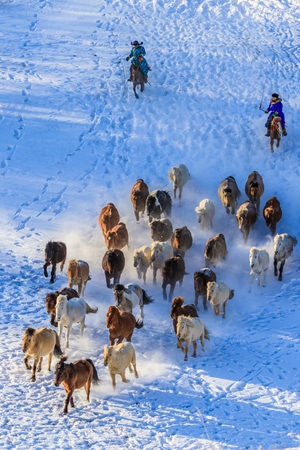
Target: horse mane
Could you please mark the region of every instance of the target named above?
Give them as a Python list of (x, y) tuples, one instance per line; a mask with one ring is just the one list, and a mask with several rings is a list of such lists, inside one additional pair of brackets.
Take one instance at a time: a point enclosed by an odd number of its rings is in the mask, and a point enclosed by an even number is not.
[(36, 330), (34, 328), (30, 327), (29, 326), (26, 330), (26, 334), (30, 336), (34, 336), (32, 335), (34, 334)]

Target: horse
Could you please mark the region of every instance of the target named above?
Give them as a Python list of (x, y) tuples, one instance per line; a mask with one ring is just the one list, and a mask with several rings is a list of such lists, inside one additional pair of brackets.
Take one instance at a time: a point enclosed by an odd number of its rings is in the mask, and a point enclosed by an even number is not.
[(171, 217), (172, 207), (172, 199), (170, 195), (167, 191), (159, 190), (155, 190), (150, 193), (146, 200), (146, 211), (149, 218), (149, 224), (155, 219), (160, 219), (163, 212), (167, 216)]
[(117, 307), (112, 305), (108, 307), (106, 318), (106, 328), (109, 329), (109, 335), (110, 345), (114, 345), (117, 338), (117, 344), (121, 343), (125, 338), (127, 342), (131, 342), (132, 335), (135, 328), (143, 328), (143, 321), (138, 322), (132, 314), (128, 312), (124, 312), (120, 311)]
[(149, 191), (148, 186), (144, 181), (143, 179), (138, 179), (134, 184), (131, 191), (130, 196), (131, 201), (133, 206), (134, 214), (137, 222), (139, 222), (139, 214), (140, 212), (143, 217), (145, 211), (146, 205), (146, 200), (149, 194)]
[(170, 244), (166, 242), (162, 242), (156, 241), (152, 243), (151, 248), (151, 256), (153, 275), (153, 283), (156, 284), (156, 278), (158, 269), (161, 273), (165, 263), (165, 261), (173, 256), (173, 250)]
[(152, 263), (151, 256), (151, 248), (148, 246), (143, 246), (139, 248), (134, 250), (133, 257), (134, 262), (133, 265), (136, 269), (137, 271), (138, 279), (140, 279), (143, 277), (144, 284), (146, 284), (146, 274), (148, 269)]
[(195, 211), (197, 215), (197, 220), (202, 230), (211, 229), (213, 228), (213, 220), (215, 213), (215, 207), (214, 203), (210, 200), (206, 198), (199, 202), (199, 204), (195, 209)]
[(249, 175), (245, 184), (245, 192), (250, 201), (254, 204), (257, 210), (258, 215), (259, 214), (260, 206), (260, 199), (264, 192), (264, 184), (262, 176), (256, 171), (252, 171)]
[(188, 168), (183, 164), (179, 164), (178, 166), (174, 167), (171, 168), (169, 172), (169, 179), (173, 184), (173, 191), (174, 199), (176, 199), (176, 194), (178, 188), (179, 195), (178, 193), (179, 203), (180, 205), (181, 201), (181, 198), (184, 185), (187, 183), (190, 178), (190, 174)]
[(216, 266), (219, 262), (221, 259), (225, 259), (227, 254), (227, 246), (225, 237), (221, 232), (213, 237), (207, 240), (206, 245), (205, 243), (204, 254), (205, 262), (207, 266), (211, 265)]
[(114, 285), (114, 293), (115, 305), (119, 310), (132, 313), (132, 310), (138, 305), (140, 309), (140, 314), (142, 319), (144, 318), (144, 314), (143, 309), (145, 304), (149, 304), (153, 302), (153, 299), (147, 294), (145, 290), (141, 288), (138, 284), (134, 283), (130, 283), (126, 285), (118, 284)]
[(176, 335), (177, 327), (178, 317), (182, 315), (186, 316), (187, 317), (198, 317), (198, 313), (196, 308), (195, 305), (191, 304), (184, 304), (184, 298), (182, 297), (174, 297), (172, 301), (172, 303), (170, 311), (170, 316), (173, 320), (173, 325), (175, 333)]
[(133, 85), (133, 89), (136, 99), (139, 99), (139, 95), (137, 94), (136, 89), (137, 86), (140, 86), (140, 91), (143, 92), (144, 90), (144, 85), (145, 83), (144, 76), (141, 70), (139, 65), (137, 64), (132, 63), (131, 66), (131, 76)]
[(251, 292), (251, 288), (256, 274), (258, 275), (258, 286), (266, 286), (266, 276), (269, 265), (269, 255), (267, 251), (268, 250), (251, 247), (249, 253), (250, 277), (250, 283), (249, 292)]
[(184, 226), (180, 228), (176, 228), (173, 233), (171, 239), (171, 245), (173, 250), (173, 254), (174, 256), (179, 255), (181, 255), (184, 259), (186, 251), (190, 249), (192, 247), (193, 241), (192, 235), (189, 229), (185, 226)]
[(221, 182), (218, 189), (218, 195), (222, 203), (226, 210), (226, 213), (229, 214), (231, 208), (231, 213), (234, 215), (237, 207), (238, 198), (241, 194), (241, 193), (238, 187), (235, 178), (232, 176), (230, 176), (221, 181)]
[(111, 346), (104, 345), (103, 360), (104, 358), (104, 366), (107, 366), (109, 370), (112, 382), (113, 390), (116, 386), (116, 376), (117, 374), (121, 376), (122, 382), (128, 383), (130, 381), (126, 379), (125, 372), (128, 367), (130, 372), (134, 372), (135, 377), (138, 378), (138, 374), (136, 366), (136, 355), (134, 347), (131, 342), (122, 342), (122, 343)]
[(153, 240), (154, 241), (165, 242), (169, 240), (172, 236), (173, 230), (173, 226), (170, 220), (166, 218), (162, 218), (164, 219), (156, 219), (151, 221), (150, 226), (150, 235)]
[(275, 236), (277, 223), (281, 220), (282, 216), (282, 211), (280, 203), (276, 196), (272, 196), (269, 200), (268, 199), (264, 207), (263, 212), (263, 216), (265, 220), (266, 225), (270, 230), (273, 237)]
[(240, 206), (236, 214), (237, 224), (238, 222), (238, 227), (242, 233), (243, 235), (244, 242), (246, 245), (250, 231), (250, 230), (256, 222), (258, 214), (255, 206), (251, 201), (247, 201), (240, 205)]
[(78, 292), (74, 289), (68, 287), (64, 287), (54, 292), (51, 292), (46, 295), (46, 313), (51, 314), (50, 323), (52, 326), (57, 327), (58, 325), (56, 321), (55, 322), (56, 313), (55, 309), (57, 300), (57, 298), (60, 294), (62, 295), (66, 295), (68, 299), (76, 297), (77, 298), (79, 297)]
[[(234, 297), (234, 290), (231, 289), (222, 281), (219, 282), (213, 281), (207, 283), (207, 298), (211, 305), (216, 315), (222, 315), (223, 319), (225, 318), (225, 314), (227, 301)], [(220, 311), (222, 305), (223, 309), (223, 312)]]
[(129, 237), (127, 228), (125, 224), (126, 223), (121, 222), (117, 224), (117, 225), (107, 232), (106, 239), (107, 250), (117, 249), (121, 250), (125, 246), (129, 247)]
[(69, 402), (73, 408), (74, 406), (73, 394), (75, 389), (78, 389), (84, 386), (87, 397), (87, 401), (89, 401), (91, 383), (98, 384), (99, 380), (97, 371), (91, 359), (79, 360), (69, 364), (66, 364), (67, 357), (61, 357), (60, 361), (57, 363), (55, 371), (54, 384), (57, 388), (62, 383), (67, 394), (64, 404), (63, 414), (68, 414), (68, 408)]
[(195, 291), (194, 304), (195, 306), (198, 310), (198, 298), (201, 294), (204, 310), (207, 310), (207, 283), (210, 281), (216, 281), (216, 275), (214, 271), (209, 268), (203, 268), (198, 271), (194, 272), (194, 293)]
[[(113, 250), (107, 250), (104, 255), (102, 261), (102, 267), (104, 271), (105, 275), (107, 288), (113, 288), (114, 285), (120, 282), (120, 278), (122, 273), (125, 266), (125, 259), (124, 254), (121, 250), (115, 249)], [(112, 278), (113, 280), (113, 284), (109, 283)]]
[(70, 333), (73, 323), (80, 322), (80, 332), (82, 336), (84, 330), (85, 322), (86, 309), (87, 309), (85, 300), (82, 298), (73, 298), (68, 301), (67, 296), (59, 295), (57, 299), (56, 310), (56, 316), (58, 323), (58, 331), (59, 337), (61, 340), (62, 331), (65, 326), (67, 328), (66, 335), (66, 347), (69, 348), (69, 337)]
[(85, 289), (87, 283), (91, 278), (89, 272), (89, 266), (87, 262), (80, 260), (73, 259), (69, 261), (68, 268), (68, 287), (71, 288), (75, 285), (78, 285), (78, 293), (79, 297), (83, 297)]
[[(180, 349), (185, 353), (184, 361), (188, 361), (188, 354), (189, 346), (192, 342), (193, 346), (193, 352), (192, 357), (196, 357), (197, 342), (196, 342), (199, 337), (201, 344), (203, 352), (204, 350), (204, 339), (210, 340), (209, 332), (205, 325), (199, 317), (186, 317), (182, 315), (178, 317), (178, 320), (176, 332), (178, 340), (178, 345)], [(184, 341), (186, 344), (184, 348), (182, 344)]]
[(50, 283), (54, 283), (56, 275), (56, 264), (60, 263), (60, 270), (62, 271), (65, 263), (67, 252), (66, 244), (62, 242), (56, 242), (50, 241), (46, 244), (45, 251), (45, 263), (43, 267), (44, 271), (44, 277), (48, 277), (47, 267), (52, 264)]
[(170, 284), (169, 301), (171, 301), (177, 280), (180, 286), (182, 285), (184, 276), (186, 274), (185, 269), (185, 263), (183, 258), (179, 254), (178, 256), (174, 256), (165, 261), (165, 263), (162, 272), (163, 284), (162, 282), (163, 298), (165, 300), (167, 300), (167, 293), (166, 289), (168, 284)]
[[(44, 356), (48, 355), (48, 369), (50, 372), (51, 368), (52, 355), (59, 357), (63, 354), (61, 349), (58, 335), (55, 330), (48, 328), (44, 328), (36, 329), (29, 327), (25, 330), (22, 340), (22, 350), (24, 353), (26, 352), (24, 360), (25, 365), (28, 370), (32, 369), (31, 381), (36, 381), (36, 371), (40, 372), (43, 359)], [(32, 367), (27, 361), (32, 358), (35, 360)]]
[(274, 148), (274, 141), (276, 141), (276, 148), (279, 148), (280, 143), (282, 134), (281, 118), (277, 116), (278, 117), (274, 117), (271, 121), (270, 128), (270, 149), (272, 153), (274, 151), (273, 146)]
[[(293, 253), (293, 248), (297, 243), (296, 237), (291, 236), (286, 233), (281, 234), (277, 234), (274, 238), (274, 276), (278, 276), (278, 281), (282, 281), (282, 274), (286, 259)], [(278, 264), (280, 261), (279, 276), (278, 273)]]
[(106, 239), (107, 233), (110, 230), (119, 223), (120, 219), (120, 217), (119, 213), (117, 209), (113, 203), (107, 203), (107, 205), (102, 208), (99, 214), (98, 221), (100, 227), (104, 238), (106, 243)]

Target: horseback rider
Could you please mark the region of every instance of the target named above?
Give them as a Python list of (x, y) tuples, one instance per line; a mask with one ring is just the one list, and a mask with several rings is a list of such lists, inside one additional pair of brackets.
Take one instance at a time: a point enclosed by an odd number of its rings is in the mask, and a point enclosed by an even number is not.
[[(148, 71), (151, 70), (144, 56), (146, 53), (145, 48), (142, 46), (143, 42), (139, 43), (136, 39), (135, 41), (131, 42), (132, 47), (130, 54), (126, 57), (126, 61), (129, 61), (132, 57), (132, 64), (139, 65), (139, 66), (144, 77), (144, 82), (147, 83), (148, 81)], [(132, 81), (132, 66), (131, 64), (130, 71), (130, 77), (127, 81)]]
[(265, 111), (265, 113), (269, 113), (270, 111), (270, 114), (265, 125), (267, 128), (267, 132), (264, 136), (270, 136), (270, 128), (273, 117), (278, 116), (279, 116), (281, 120), (282, 132), (283, 136), (287, 136), (287, 134), (285, 126), (285, 118), (284, 114), (282, 110), (282, 100), (277, 93), (273, 93), (268, 107)]

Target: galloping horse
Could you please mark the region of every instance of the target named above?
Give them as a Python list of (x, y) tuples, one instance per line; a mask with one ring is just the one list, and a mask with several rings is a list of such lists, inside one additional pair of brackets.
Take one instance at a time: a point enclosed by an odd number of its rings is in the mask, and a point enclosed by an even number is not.
[(131, 72), (132, 75), (133, 89), (135, 96), (138, 100), (139, 96), (136, 91), (136, 88), (139, 84), (140, 86), (140, 91), (143, 92), (144, 90), (144, 77), (139, 66), (140, 65), (132, 64), (131, 67), (132, 67)]
[[(25, 330), (22, 340), (22, 350), (25, 354), (24, 362), (26, 367), (28, 370), (32, 369), (32, 374), (31, 381), (36, 381), (36, 371), (41, 371), (42, 360), (44, 356), (48, 355), (48, 369), (50, 372), (51, 366), (52, 356), (53, 354), (58, 357), (62, 355), (62, 351), (60, 345), (58, 335), (55, 330), (49, 328), (45, 328), (35, 329), (30, 327)], [(32, 358), (35, 360), (32, 367), (27, 361)]]
[(117, 338), (117, 344), (121, 343), (125, 338), (127, 342), (131, 342), (131, 338), (135, 328), (143, 328), (143, 321), (138, 322), (132, 314), (128, 312), (123, 311), (119, 311), (118, 307), (110, 305), (108, 308), (106, 316), (106, 327), (109, 331), (109, 335), (110, 345), (114, 345)]
[(125, 285), (119, 284), (114, 285), (114, 293), (115, 305), (119, 310), (132, 313), (132, 310), (138, 305), (140, 309), (140, 315), (143, 320), (144, 314), (143, 309), (145, 304), (149, 304), (153, 302), (153, 299), (147, 294), (145, 290), (141, 288), (138, 284), (134, 283), (130, 283)]
[(88, 402), (89, 400), (91, 383), (96, 384), (99, 382), (97, 371), (91, 359), (79, 360), (75, 361), (74, 363), (66, 364), (67, 357), (61, 357), (60, 361), (57, 363), (55, 372), (54, 385), (58, 387), (60, 383), (62, 383), (67, 394), (64, 405), (63, 414), (68, 414), (68, 405), (70, 401), (72, 407), (76, 406), (74, 405), (73, 394), (75, 389), (78, 389), (84, 386), (86, 393)]
[(48, 278), (47, 267), (52, 264), (51, 276), (50, 283), (54, 283), (56, 275), (56, 264), (60, 263), (60, 270), (62, 271), (65, 263), (67, 252), (66, 245), (62, 242), (56, 242), (50, 241), (46, 244), (45, 251), (45, 263), (43, 267), (44, 271), (44, 276)]
[(272, 153), (274, 151), (273, 148), (274, 141), (276, 141), (276, 145), (277, 149), (279, 147), (282, 133), (281, 118), (276, 116), (272, 119), (270, 129), (270, 149)]

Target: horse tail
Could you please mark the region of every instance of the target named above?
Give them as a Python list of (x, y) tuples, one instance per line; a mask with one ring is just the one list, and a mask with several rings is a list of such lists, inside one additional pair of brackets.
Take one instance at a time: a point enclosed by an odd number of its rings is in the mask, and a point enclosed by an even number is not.
[(91, 365), (93, 369), (93, 384), (98, 384), (100, 381), (100, 379), (99, 379), (97, 371), (91, 359), (86, 359), (86, 361), (88, 361)]
[(234, 296), (234, 290), (230, 290), (229, 296), (229, 300), (233, 298)]
[(155, 300), (151, 298), (144, 289), (142, 289), (143, 297), (143, 304), (149, 304), (153, 302)]
[(55, 334), (56, 342), (54, 348), (54, 356), (59, 357), (63, 355), (63, 353), (61, 349), (59, 338), (59, 337), (56, 331), (54, 329), (53, 331)]
[(204, 338), (208, 340), (210, 340), (209, 330), (204, 326)]
[(143, 321), (144, 320), (138, 319), (140, 320), (136, 320), (135, 327), (135, 328), (140, 329), (142, 328), (144, 324)]
[(98, 309), (98, 307), (94, 308), (90, 307), (88, 303), (86, 302), (85, 301), (86, 305), (86, 314), (95, 313), (97, 313)]

